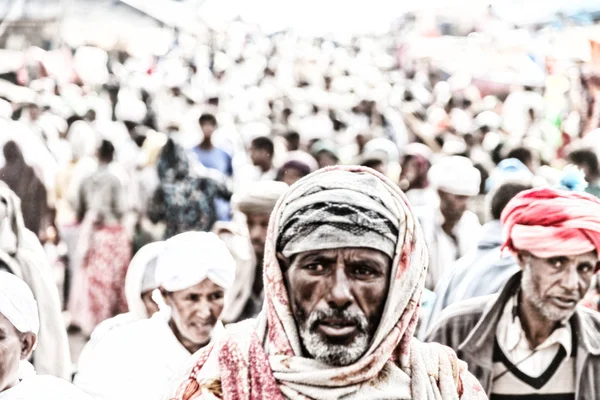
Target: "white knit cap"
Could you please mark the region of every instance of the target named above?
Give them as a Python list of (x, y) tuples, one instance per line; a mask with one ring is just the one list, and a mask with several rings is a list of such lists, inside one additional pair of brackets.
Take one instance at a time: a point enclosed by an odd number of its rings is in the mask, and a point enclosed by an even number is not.
[(32, 292), (26, 283), (16, 276), (4, 271), (0, 271), (0, 314), (4, 315), (8, 320), (19, 332), (24, 333), (32, 332), (36, 335), (38, 334), (40, 325), (37, 304)]
[(442, 158), (430, 168), (428, 175), (429, 180), (433, 188), (455, 195), (474, 196), (479, 194), (481, 178), (480, 172), (474, 167), (472, 162), (468, 158), (460, 156), (448, 156)]
[(207, 278), (224, 289), (229, 289), (234, 282), (236, 265), (232, 256), (223, 241), (215, 233), (201, 232), (187, 232), (174, 236), (166, 241), (164, 250), (158, 257), (156, 269), (156, 280), (159, 286), (170, 292), (185, 290), (201, 282)]

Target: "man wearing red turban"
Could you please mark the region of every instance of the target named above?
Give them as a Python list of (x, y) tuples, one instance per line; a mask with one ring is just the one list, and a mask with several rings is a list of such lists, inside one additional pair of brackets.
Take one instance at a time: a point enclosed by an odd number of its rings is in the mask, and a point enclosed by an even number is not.
[(513, 251), (522, 270), (509, 280), (500, 294), (457, 303), (447, 308), (429, 336), (429, 341), (440, 342), (456, 350), (459, 357), (467, 362), (491, 399), (533, 399), (542, 396), (555, 399), (591, 399), (600, 397), (600, 386), (596, 377), (600, 372), (600, 314), (588, 310), (580, 304), (589, 287), (599, 264), (600, 234), (600, 200), (588, 194), (550, 189), (534, 189), (521, 193), (511, 200), (502, 214), (504, 248)]

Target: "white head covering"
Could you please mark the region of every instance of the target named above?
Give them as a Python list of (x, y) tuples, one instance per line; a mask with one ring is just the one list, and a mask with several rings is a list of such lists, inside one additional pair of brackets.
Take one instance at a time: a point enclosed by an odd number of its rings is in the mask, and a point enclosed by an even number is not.
[(286, 193), (289, 187), (286, 183), (273, 181), (260, 181), (254, 183), (251, 187), (238, 195), (234, 195), (232, 202), (234, 207), (246, 214), (270, 214), (274, 208), (279, 198)]
[(472, 162), (468, 158), (460, 156), (448, 156), (442, 158), (430, 168), (428, 175), (429, 180), (433, 188), (452, 194), (468, 196), (475, 196), (479, 194), (481, 175), (479, 171), (474, 167)]
[(129, 311), (136, 314), (141, 318), (147, 318), (148, 316), (144, 305), (141, 299), (141, 294), (149, 290), (155, 289), (159, 286), (156, 280), (155, 270), (157, 258), (163, 251), (166, 243), (162, 241), (145, 245), (137, 252), (130, 263), (127, 273), (125, 283), (125, 293), (128, 305)]
[(36, 335), (38, 334), (40, 325), (37, 304), (32, 292), (26, 283), (16, 276), (4, 271), (0, 271), (0, 314), (4, 315), (19, 332), (24, 333), (32, 332)]
[(234, 282), (236, 265), (232, 256), (223, 241), (215, 233), (201, 232), (187, 232), (175, 236), (166, 241), (164, 250), (158, 257), (156, 269), (156, 279), (159, 286), (170, 292), (185, 290), (201, 282), (207, 278), (224, 289), (229, 289)]

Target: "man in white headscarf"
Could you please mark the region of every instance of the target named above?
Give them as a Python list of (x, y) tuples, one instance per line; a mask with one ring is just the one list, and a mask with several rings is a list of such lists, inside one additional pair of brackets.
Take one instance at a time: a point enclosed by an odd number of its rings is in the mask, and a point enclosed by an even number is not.
[(0, 400), (82, 400), (89, 399), (88, 396), (64, 380), (51, 376), (38, 376), (27, 360), (31, 355), (37, 343), (37, 337), (40, 327), (40, 321), (38, 315), (38, 308), (32, 292), (24, 281), (6, 271), (0, 271), (0, 328), (1, 336), (0, 357)]
[(67, 335), (61, 312), (59, 296), (54, 278), (44, 250), (35, 234), (25, 228), (22, 217), (20, 200), (12, 190), (2, 184), (0, 188), (0, 270), (4, 270), (13, 274), (24, 280), (31, 289), (40, 307), (40, 328), (33, 363), (37, 371), (43, 374), (48, 374), (67, 379), (71, 378), (71, 362)]
[(441, 159), (429, 169), (428, 178), (433, 189), (437, 191), (439, 201), (433, 213), (431, 207), (421, 207), (416, 212), (423, 228), (424, 234), (430, 253), (430, 266), (426, 282), (426, 289), (434, 290), (441, 276), (452, 267), (456, 260), (469, 252), (476, 244), (481, 229), (481, 225), (476, 215), (467, 209), (469, 198), (479, 194), (481, 178), (480, 172), (476, 169), (468, 158), (457, 156), (449, 156)]
[(161, 400), (171, 378), (186, 362), (191, 355), (209, 343), (222, 327), (219, 320), (224, 304), (225, 292), (232, 286), (235, 276), (235, 262), (224, 243), (214, 233), (186, 232), (173, 237), (165, 242), (164, 249), (158, 256), (156, 268), (156, 280), (166, 307), (149, 319), (130, 323), (107, 333), (97, 345), (93, 355), (86, 360), (75, 380), (76, 385), (97, 399), (123, 400), (128, 399)]
[[(216, 230), (227, 244), (235, 259), (238, 267), (234, 285), (227, 295), (225, 311), (222, 316), (224, 323), (237, 322), (249, 318), (256, 317), (262, 308), (263, 302), (263, 264), (264, 252), (270, 215), (279, 199), (288, 189), (288, 185), (282, 182), (266, 181), (259, 181), (233, 199), (233, 208), (244, 215), (247, 229), (241, 229), (241, 234), (236, 234), (233, 229), (227, 226), (217, 226)], [(234, 223), (225, 223), (232, 226)]]

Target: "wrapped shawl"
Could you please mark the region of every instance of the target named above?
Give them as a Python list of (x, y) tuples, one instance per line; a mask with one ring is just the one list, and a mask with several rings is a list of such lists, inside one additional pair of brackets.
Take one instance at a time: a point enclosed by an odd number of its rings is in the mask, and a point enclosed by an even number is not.
[(537, 257), (548, 258), (555, 256), (565, 256), (576, 255), (600, 249), (600, 200), (594, 196), (584, 193), (557, 189), (543, 188), (522, 192), (510, 201), (502, 213), (501, 221), (503, 226), (503, 248), (507, 248), (512, 251), (525, 250)]
[(44, 251), (35, 234), (25, 228), (22, 217), (19, 198), (7, 187), (0, 185), (0, 198), (7, 206), (7, 214), (0, 233), (0, 257), (11, 273), (15, 274), (28, 284), (38, 304), (39, 310), (40, 326), (37, 343), (37, 347), (33, 354), (35, 367), (38, 373), (51, 375), (70, 380), (71, 372), (71, 361), (66, 330), (62, 316), (58, 291), (51, 269)]
[[(428, 257), (421, 229), (403, 193), (388, 179), (370, 169), (358, 167), (331, 167), (316, 172), (297, 182), (279, 201), (271, 217), (265, 252), (264, 278), (266, 295), (263, 311), (256, 321), (250, 320), (231, 326), (221, 340), (197, 353), (189, 378), (180, 385), (174, 398), (178, 400), (213, 398), (222, 394), (224, 399), (337, 399), (343, 397), (349, 399), (486, 399), (483, 389), (451, 349), (435, 344), (423, 344), (413, 337), (418, 317), (419, 303), (427, 272)], [(342, 190), (349, 192), (361, 190), (361, 186), (351, 184), (352, 176), (369, 177), (376, 181), (375, 191), (356, 193), (358, 197), (369, 196), (387, 209), (398, 221), (399, 231), (391, 273), (391, 282), (381, 321), (368, 350), (360, 359), (348, 366), (330, 366), (302, 356), (301, 344), (296, 323), (291, 310), (281, 268), (276, 258), (276, 245), (283, 217), (290, 203), (302, 198), (308, 193)]]

